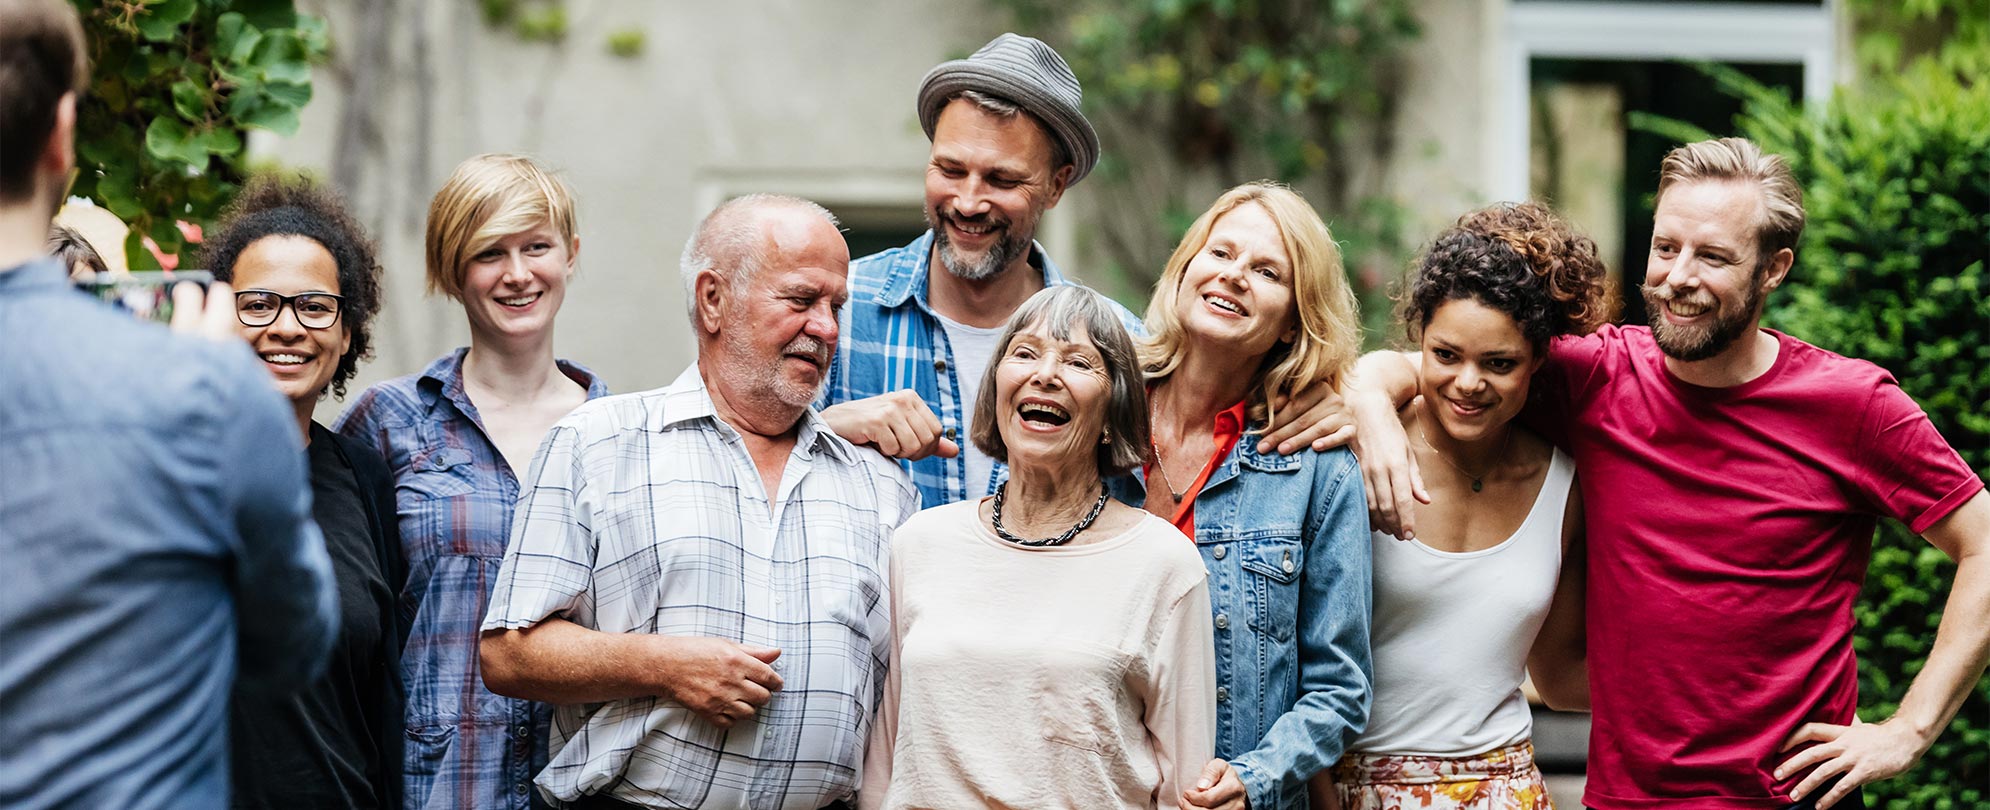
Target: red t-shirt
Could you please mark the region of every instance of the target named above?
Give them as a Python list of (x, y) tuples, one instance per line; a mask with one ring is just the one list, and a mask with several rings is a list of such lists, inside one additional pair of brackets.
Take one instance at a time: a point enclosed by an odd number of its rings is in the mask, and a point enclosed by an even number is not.
[(1985, 486), (1885, 370), (1778, 334), (1780, 352), (1769, 372), (1743, 385), (1717, 390), (1685, 383), (1669, 373), (1647, 327), (1605, 328), (1592, 336), (1556, 340), (1535, 386), (1526, 421), (1570, 452), (1579, 472), (1588, 522), (1587, 641), (1593, 715), (1585, 804), (1595, 808), (1781, 808), (1803, 773), (1778, 782), (1771, 773), (1786, 757), (1777, 747), (1804, 722), (1849, 723), (1858, 702), (1852, 609), (1866, 570), (1876, 518), (1891, 517), (1922, 533)]

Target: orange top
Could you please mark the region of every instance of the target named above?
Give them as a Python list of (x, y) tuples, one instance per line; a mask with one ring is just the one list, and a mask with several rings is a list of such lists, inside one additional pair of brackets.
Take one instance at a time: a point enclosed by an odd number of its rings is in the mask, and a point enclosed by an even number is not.
[[(1184, 494), (1171, 523), (1190, 539), (1194, 539), (1194, 501), (1209, 477), (1234, 448), (1243, 435), (1247, 413), (1247, 400), (1241, 400), (1215, 415), (1213, 431), (1216, 449), (1213, 455), (1205, 464)], [(1165, 475), (1156, 475), (1153, 464), (1148, 464), (1145, 469), (1146, 479), (1150, 488), (1158, 479), (1165, 484)]]

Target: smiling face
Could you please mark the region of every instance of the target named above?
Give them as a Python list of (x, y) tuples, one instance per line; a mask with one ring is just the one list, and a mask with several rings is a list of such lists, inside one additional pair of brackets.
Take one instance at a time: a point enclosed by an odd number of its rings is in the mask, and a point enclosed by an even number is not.
[(926, 217), (935, 234), (935, 247), (941, 263), (951, 274), (967, 280), (987, 279), (1026, 258), (1041, 213), (1057, 203), (1072, 171), (1071, 167), (1051, 167), (1053, 148), (1049, 134), (1025, 113), (1004, 117), (987, 112), (968, 99), (956, 98), (942, 109), (935, 126), (925, 185)]
[(570, 243), (548, 222), (501, 238), (473, 255), (465, 263), (461, 298), (473, 332), (489, 339), (537, 338), (550, 332), (564, 297), (565, 286), (574, 271), (578, 243)]
[(797, 415), (819, 396), (838, 340), (840, 309), (847, 299), (848, 247), (839, 231), (818, 215), (796, 208), (778, 208), (764, 212), (760, 223), (766, 242), (766, 265), (744, 278), (737, 278), (724, 293), (714, 368), (728, 400)]
[(994, 403), (999, 410), (997, 425), (1011, 468), (1076, 470), (1084, 466), (1096, 467), (1112, 386), (1108, 365), (1082, 325), (1072, 327), (1068, 339), (1060, 340), (1040, 324), (1015, 333), (998, 363), (994, 376), (996, 388)]
[[(351, 340), (343, 312), (337, 322), (325, 329), (309, 329), (301, 325), (293, 306), (283, 306), (273, 322), (259, 328), (238, 324), (238, 328), (274, 379), (280, 391), (294, 403), (315, 402), (329, 385)], [(252, 243), (240, 252), (233, 266), (233, 283), (237, 291), (265, 290), (289, 297), (308, 292), (340, 294), (337, 263), (331, 253), (315, 240), (300, 236), (267, 236)]]
[(1525, 402), (1531, 378), (1543, 359), (1536, 355), (1515, 319), (1472, 298), (1450, 300), (1439, 305), (1422, 331), (1421, 346), (1423, 357), (1419, 374), (1419, 392), (1425, 399), (1426, 411), (1435, 416), (1439, 427), (1454, 439), (1467, 443), (1483, 439), (1515, 417)]
[(1293, 340), (1297, 325), (1292, 263), (1277, 225), (1261, 205), (1244, 203), (1214, 221), (1209, 238), (1185, 268), (1175, 297), (1175, 312), (1186, 334), (1195, 342), (1219, 347), (1243, 360), (1261, 357), (1281, 342)]
[(1759, 189), (1746, 182), (1701, 181), (1669, 187), (1659, 202), (1643, 289), (1655, 341), (1665, 354), (1679, 361), (1700, 361), (1720, 355), (1758, 322), (1763, 297), (1780, 282), (1793, 257), (1786, 249), (1766, 259), (1759, 255), (1757, 234), (1766, 214)]

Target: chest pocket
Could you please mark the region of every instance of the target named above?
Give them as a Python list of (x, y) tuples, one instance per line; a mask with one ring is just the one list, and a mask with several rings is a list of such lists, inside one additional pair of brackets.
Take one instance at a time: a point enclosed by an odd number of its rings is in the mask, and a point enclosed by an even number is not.
[(472, 477), (472, 457), (468, 451), (453, 447), (442, 447), (416, 460), (405, 475), (397, 483), (397, 487), (409, 490), (429, 498), (449, 498), (469, 494), (475, 487)]
[(1241, 542), (1238, 549), (1247, 584), (1255, 601), (1250, 621), (1254, 629), (1278, 641), (1290, 641), (1294, 634), (1297, 618), (1298, 580), (1302, 565), (1301, 545), (1296, 538), (1275, 537)]

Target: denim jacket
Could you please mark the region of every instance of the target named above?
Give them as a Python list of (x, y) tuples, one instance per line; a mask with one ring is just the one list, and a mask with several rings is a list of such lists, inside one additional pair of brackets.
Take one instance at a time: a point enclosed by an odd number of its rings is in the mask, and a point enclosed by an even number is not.
[[(1365, 726), (1371, 701), (1371, 542), (1362, 481), (1355, 458), (1345, 449), (1284, 455), (1257, 453), (1255, 436), (1264, 426), (1255, 424), (1208, 479), (1194, 504), (1196, 542), (1208, 571), (1215, 632), (1218, 710), (1215, 755), (1230, 761), (1243, 781), (1253, 810), (1305, 808), (1308, 778), (1333, 765)], [(1144, 483), (1135, 472), (1111, 481), (1113, 495), (1136, 507), (1145, 501)]]

